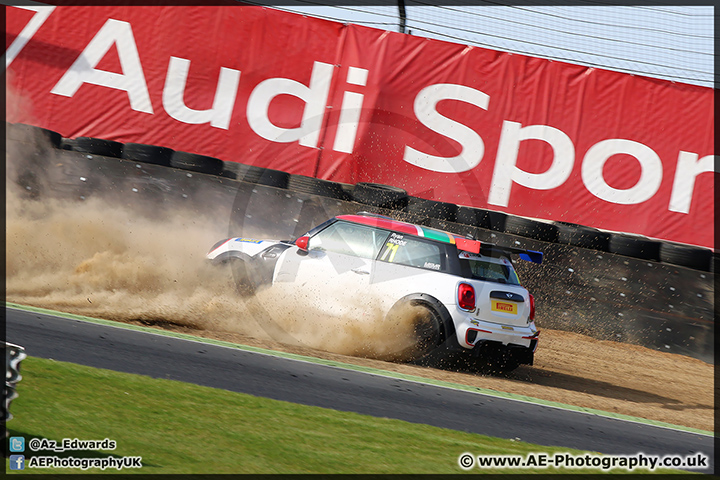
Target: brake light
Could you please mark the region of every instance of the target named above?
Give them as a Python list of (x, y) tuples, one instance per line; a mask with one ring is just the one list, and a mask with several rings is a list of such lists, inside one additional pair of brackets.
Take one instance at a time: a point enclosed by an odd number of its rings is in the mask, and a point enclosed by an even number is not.
[(465, 283), (460, 283), (458, 287), (458, 305), (461, 309), (468, 310), (475, 310), (475, 292), (473, 286), (469, 284)]
[(534, 296), (531, 294), (529, 294), (530, 309), (529, 320), (534, 321), (535, 317), (535, 305)]

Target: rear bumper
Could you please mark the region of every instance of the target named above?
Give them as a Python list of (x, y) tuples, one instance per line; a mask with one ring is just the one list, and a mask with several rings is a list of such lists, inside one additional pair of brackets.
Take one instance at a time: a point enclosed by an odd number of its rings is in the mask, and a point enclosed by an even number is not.
[(529, 325), (524, 327), (503, 325), (494, 323), (479, 321), (476, 319), (466, 319), (461, 325), (456, 327), (458, 342), (461, 346), (467, 349), (471, 349), (485, 342), (492, 342), (500, 346), (505, 346), (509, 348), (520, 348), (534, 352), (537, 348), (539, 333), (532, 321)]

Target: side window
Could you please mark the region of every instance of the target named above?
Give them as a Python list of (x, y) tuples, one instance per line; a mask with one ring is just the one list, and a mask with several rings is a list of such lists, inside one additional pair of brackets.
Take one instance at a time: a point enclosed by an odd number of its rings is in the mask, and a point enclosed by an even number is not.
[(388, 232), (363, 225), (340, 221), (332, 224), (309, 239), (308, 246), (308, 250), (322, 250), (370, 259), (376, 258), (388, 235)]
[(442, 250), (439, 245), (429, 242), (416, 239), (406, 235), (391, 233), (384, 245), (379, 260), (388, 262), (440, 271), (444, 266)]

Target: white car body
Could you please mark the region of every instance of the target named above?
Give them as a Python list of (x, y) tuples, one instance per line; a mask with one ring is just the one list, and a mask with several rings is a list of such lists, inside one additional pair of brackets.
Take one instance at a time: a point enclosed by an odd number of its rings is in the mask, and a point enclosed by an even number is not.
[[(232, 256), (251, 262), (262, 263), (263, 255), (271, 257), (266, 283), (273, 285), (284, 283), (297, 285), (305, 297), (312, 296), (320, 308), (328, 314), (345, 315), (350, 307), (346, 296), (359, 294), (372, 301), (373, 308), (388, 313), (399, 300), (419, 295), (430, 299), (438, 310), (445, 309), (451, 320), (457, 345), (469, 351), (481, 344), (490, 343), (520, 352), (519, 363), (532, 363), (539, 333), (534, 322), (534, 301), (526, 289), (520, 285), (509, 258), (510, 254), (520, 254), (522, 258), (540, 263), (542, 253), (493, 246), (482, 247), (479, 242), (458, 237), (453, 234), (372, 215), (342, 215), (330, 220), (294, 242), (232, 238), (217, 244), (208, 254), (208, 259), (217, 261)], [(465, 265), (485, 266), (488, 272), (507, 272), (507, 277), (491, 280), (469, 277)], [(336, 231), (349, 228), (353, 234), (346, 239), (347, 243), (361, 245), (356, 250), (332, 243), (335, 233), (321, 234), (330, 230), (333, 224)], [(460, 289), (469, 290), (468, 284), (474, 292), (473, 305), (460, 305)], [(409, 251), (406, 261), (396, 253)], [(427, 253), (427, 257), (411, 256)], [(332, 295), (327, 292), (347, 292)], [(481, 248), (486, 248), (485, 255), (481, 254)], [(362, 242), (357, 238), (364, 235)]]

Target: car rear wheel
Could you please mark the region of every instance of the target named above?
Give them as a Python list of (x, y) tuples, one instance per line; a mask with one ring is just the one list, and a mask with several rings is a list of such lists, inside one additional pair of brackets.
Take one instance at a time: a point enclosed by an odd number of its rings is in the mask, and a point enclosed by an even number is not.
[(412, 329), (412, 345), (400, 347), (396, 355), (398, 361), (416, 361), (425, 357), (437, 348), (442, 343), (442, 319), (439, 313), (429, 305), (419, 300), (414, 299), (407, 301), (402, 301), (395, 305), (388, 314), (388, 321), (393, 322), (402, 322), (410, 325)]

